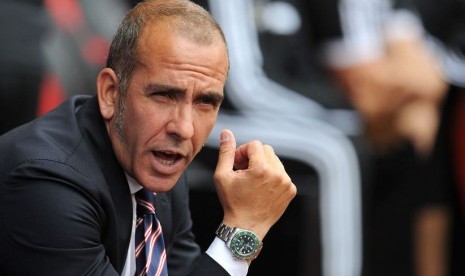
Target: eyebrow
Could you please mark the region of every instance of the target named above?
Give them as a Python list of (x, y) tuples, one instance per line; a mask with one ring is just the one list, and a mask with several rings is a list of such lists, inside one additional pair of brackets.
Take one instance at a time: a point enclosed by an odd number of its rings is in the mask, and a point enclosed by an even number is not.
[[(174, 86), (151, 83), (146, 86), (144, 90), (149, 94), (155, 92), (162, 92), (171, 94), (173, 97), (180, 98), (185, 97), (186, 93), (186, 90), (175, 87)], [(209, 91), (207, 92), (202, 92), (198, 95), (196, 96), (194, 100), (207, 100), (217, 105), (219, 105), (223, 102), (224, 98), (224, 95), (220, 93), (213, 91)]]
[(173, 86), (150, 83), (144, 89), (146, 93), (151, 94), (149, 93), (160, 92), (164, 92), (169, 93), (174, 95), (172, 96), (184, 96), (186, 93), (186, 91)]

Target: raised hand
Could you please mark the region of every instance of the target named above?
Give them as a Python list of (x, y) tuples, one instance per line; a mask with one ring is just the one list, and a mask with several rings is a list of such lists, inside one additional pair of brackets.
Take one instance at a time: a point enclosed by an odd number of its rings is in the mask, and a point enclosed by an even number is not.
[(218, 161), (214, 176), (214, 180), (217, 192), (224, 211), (223, 223), (232, 226), (254, 231), (262, 240), (268, 231), (277, 221), (281, 217), (291, 200), (295, 197), (297, 190), (281, 162), (270, 145), (265, 145), (255, 140), (236, 148), (236, 141), (232, 132), (224, 129), (221, 133), (221, 138)]

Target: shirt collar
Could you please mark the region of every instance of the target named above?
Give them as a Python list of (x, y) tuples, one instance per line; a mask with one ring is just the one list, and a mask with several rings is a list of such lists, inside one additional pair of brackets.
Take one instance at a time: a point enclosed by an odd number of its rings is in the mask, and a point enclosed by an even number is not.
[(133, 195), (143, 188), (137, 181), (126, 173), (125, 173), (127, 181), (128, 181), (129, 188), (132, 195)]

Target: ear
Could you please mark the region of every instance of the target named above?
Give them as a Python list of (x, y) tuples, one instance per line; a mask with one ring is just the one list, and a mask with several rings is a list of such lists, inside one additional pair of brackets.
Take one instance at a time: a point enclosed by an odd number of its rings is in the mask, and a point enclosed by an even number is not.
[(102, 117), (106, 120), (111, 120), (116, 112), (118, 101), (120, 96), (120, 92), (118, 88), (118, 79), (115, 72), (110, 68), (105, 68), (101, 70), (97, 78), (97, 93), (100, 111)]

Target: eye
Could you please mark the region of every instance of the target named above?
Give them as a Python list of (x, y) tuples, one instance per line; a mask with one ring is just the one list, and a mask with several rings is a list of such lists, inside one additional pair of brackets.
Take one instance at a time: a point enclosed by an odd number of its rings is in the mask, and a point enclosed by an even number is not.
[(162, 92), (155, 92), (151, 93), (151, 96), (156, 97), (170, 97), (169, 93), (165, 91), (160, 91)]
[(169, 91), (158, 91), (150, 94), (151, 97), (157, 100), (163, 100), (167, 101), (169, 100), (173, 100), (173, 94), (168, 92)]
[(219, 104), (211, 99), (202, 99), (200, 102), (200, 104), (205, 105), (209, 105), (215, 107)]
[(199, 97), (198, 96), (197, 103), (201, 106), (207, 108), (217, 109), (220, 106), (223, 99), (222, 96), (211, 94), (206, 94), (208, 95), (203, 95)]

